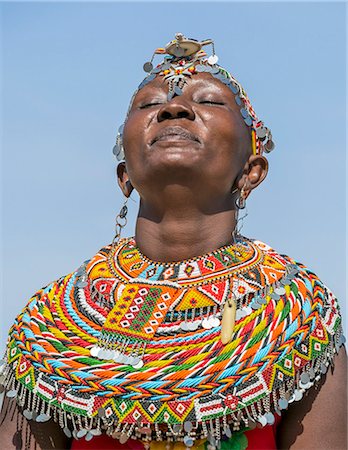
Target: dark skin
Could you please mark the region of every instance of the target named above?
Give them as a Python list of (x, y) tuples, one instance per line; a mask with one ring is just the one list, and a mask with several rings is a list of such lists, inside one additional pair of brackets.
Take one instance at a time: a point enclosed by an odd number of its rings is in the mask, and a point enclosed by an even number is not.
[[(135, 235), (140, 250), (151, 259), (159, 261), (175, 261), (206, 253), (231, 242), (231, 233), (235, 226), (235, 195), (231, 195), (231, 190), (244, 188), (246, 197), (260, 184), (267, 174), (268, 166), (267, 159), (259, 155), (251, 155), (251, 135), (242, 118), (231, 90), (209, 74), (198, 74), (189, 79), (182, 95), (167, 102), (168, 85), (159, 77), (141, 89), (135, 98), (124, 131), (124, 144), (127, 163), (118, 165), (119, 183), (124, 194), (129, 197), (133, 187), (139, 192), (141, 200)], [(152, 143), (156, 136), (172, 127), (180, 127), (192, 135), (192, 139), (186, 139), (174, 134), (166, 139)]]
[[(162, 77), (158, 77), (142, 89), (135, 98), (124, 131), (124, 142), (126, 163), (120, 163), (117, 169), (118, 181), (124, 195), (129, 197), (134, 187), (141, 197), (135, 237), (140, 250), (149, 258), (158, 261), (176, 261), (200, 255), (232, 242), (231, 232), (235, 227), (235, 200), (243, 188), (246, 198), (267, 176), (268, 162), (263, 156), (251, 154), (251, 144), (250, 131), (243, 121), (231, 90), (207, 73), (192, 76), (185, 87), (182, 95), (167, 102), (168, 88)], [(277, 438), (277, 449), (308, 450), (346, 450), (346, 352), (342, 347), (335, 360), (334, 370), (329, 372), (316, 390), (313, 386), (300, 402), (293, 403), (283, 415)], [(45, 424), (46, 445), (38, 440), (40, 448), (69, 448), (69, 442), (54, 424)], [(4, 441), (9, 443), (8, 448), (15, 448), (10, 444), (15, 428), (6, 421)], [(51, 447), (46, 444), (52, 439), (54, 443)]]

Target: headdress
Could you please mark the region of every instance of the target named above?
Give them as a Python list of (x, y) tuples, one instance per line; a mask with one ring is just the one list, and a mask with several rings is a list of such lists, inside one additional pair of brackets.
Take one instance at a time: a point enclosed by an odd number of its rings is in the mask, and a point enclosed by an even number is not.
[[(150, 61), (146, 62), (143, 67), (148, 74), (138, 87), (133, 95), (127, 115), (128, 116), (133, 100), (138, 91), (158, 76), (163, 76), (168, 84), (168, 102), (176, 95), (181, 95), (189, 77), (197, 73), (204, 72), (209, 73), (230, 88), (234, 95), (235, 99), (245, 123), (251, 129), (252, 145), (253, 154), (270, 153), (275, 148), (271, 132), (257, 116), (244, 89), (238, 81), (224, 68), (218, 64), (218, 57), (215, 52), (214, 42), (210, 39), (200, 41), (190, 38), (186, 38), (182, 33), (177, 33), (174, 40), (170, 41), (165, 47), (156, 49)], [(124, 160), (124, 152), (122, 141), (123, 125), (121, 125), (118, 131), (115, 145), (113, 149), (114, 154), (119, 161)], [(161, 63), (154, 67), (153, 63), (154, 57), (159, 54), (164, 55), (164, 59)], [(206, 52), (201, 48), (208, 45), (212, 45), (212, 54), (208, 57)]]

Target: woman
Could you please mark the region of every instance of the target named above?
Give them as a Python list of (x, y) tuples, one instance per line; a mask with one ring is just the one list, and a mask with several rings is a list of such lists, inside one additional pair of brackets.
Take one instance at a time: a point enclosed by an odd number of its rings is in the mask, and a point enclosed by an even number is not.
[[(154, 52), (165, 54), (164, 61), (154, 68), (151, 61), (143, 66), (149, 73), (133, 97), (124, 126), (119, 133), (114, 151), (120, 162), (117, 168), (119, 185), (127, 200), (135, 188), (141, 199), (134, 238), (119, 239), (128, 209), (124, 204), (118, 217), (115, 240), (72, 273), (52, 283), (34, 295), (11, 328), (2, 382), (7, 394), (4, 409), (4, 430), (15, 446), (28, 448), (32, 445), (30, 429), (41, 448), (136, 448), (341, 449), (345, 448), (345, 350), (339, 306), (333, 294), (308, 268), (259, 241), (241, 236), (239, 210), (243, 210), (248, 196), (266, 177), (269, 165), (263, 153), (274, 149), (271, 132), (257, 117), (243, 88), (227, 71), (218, 65), (215, 50), (208, 58), (202, 47), (213, 43), (209, 40), (199, 42), (179, 35), (165, 47)], [(16, 420), (11, 422), (12, 410)]]

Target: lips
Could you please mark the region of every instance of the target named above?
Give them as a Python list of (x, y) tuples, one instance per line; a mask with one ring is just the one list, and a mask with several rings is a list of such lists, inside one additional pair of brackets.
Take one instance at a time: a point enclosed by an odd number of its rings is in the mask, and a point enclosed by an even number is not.
[(159, 141), (171, 141), (188, 140), (196, 142), (200, 142), (197, 136), (190, 132), (186, 129), (182, 127), (178, 126), (170, 126), (172, 127), (167, 127), (160, 131), (152, 140), (150, 146)]

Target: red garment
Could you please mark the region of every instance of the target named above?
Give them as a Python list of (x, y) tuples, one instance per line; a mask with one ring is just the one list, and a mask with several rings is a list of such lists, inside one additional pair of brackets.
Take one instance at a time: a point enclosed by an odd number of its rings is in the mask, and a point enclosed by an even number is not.
[[(84, 439), (74, 440), (70, 450), (144, 450), (144, 446), (141, 442), (130, 439), (125, 444), (121, 444), (116, 440), (104, 434), (104, 435), (94, 437), (91, 441), (87, 441)], [(245, 432), (248, 442), (247, 450), (277, 450), (276, 443), (276, 428), (281, 419), (279, 416), (275, 415), (276, 419), (274, 425), (261, 428), (257, 428)], [(165, 448), (164, 444), (163, 448)]]

